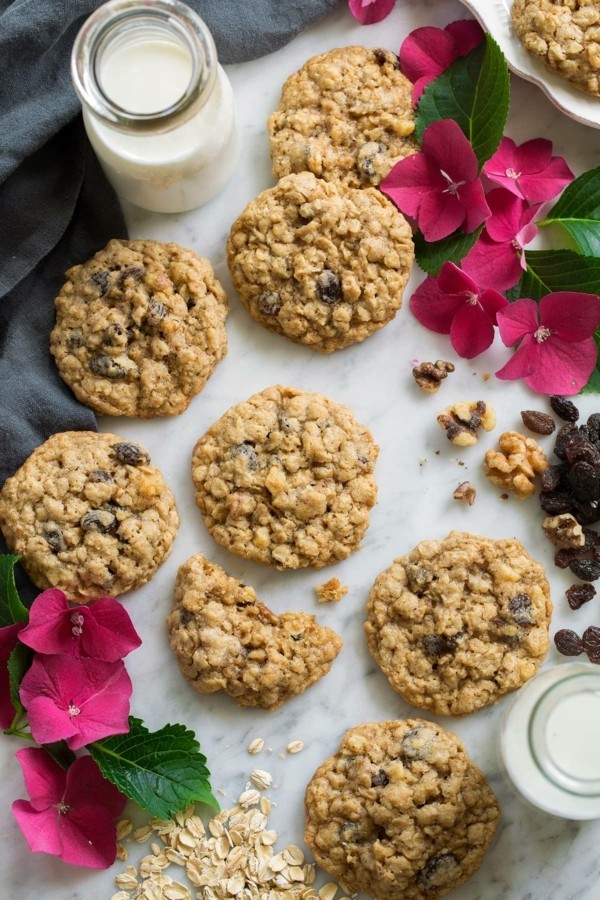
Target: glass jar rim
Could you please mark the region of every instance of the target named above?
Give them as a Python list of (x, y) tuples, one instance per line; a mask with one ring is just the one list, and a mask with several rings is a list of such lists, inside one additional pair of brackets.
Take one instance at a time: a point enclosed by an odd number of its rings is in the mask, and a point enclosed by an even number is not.
[[(183, 122), (204, 105), (213, 88), (217, 71), (217, 52), (211, 33), (202, 19), (189, 7), (178, 0), (109, 0), (87, 18), (76, 37), (71, 56), (71, 74), (75, 89), (82, 103), (108, 124), (121, 130), (138, 132), (168, 130)], [(122, 32), (124, 26), (131, 25), (136, 19), (167, 28), (182, 41), (190, 52), (192, 71), (186, 90), (178, 100), (164, 109), (149, 113), (135, 113), (125, 109), (115, 102), (103, 91), (98, 74), (98, 56), (112, 39)]]

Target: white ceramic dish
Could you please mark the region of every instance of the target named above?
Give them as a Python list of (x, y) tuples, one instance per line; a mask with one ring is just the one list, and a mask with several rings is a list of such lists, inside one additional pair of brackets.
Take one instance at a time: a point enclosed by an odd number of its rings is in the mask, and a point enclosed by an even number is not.
[(510, 11), (513, 0), (459, 0), (469, 9), (485, 30), (491, 34), (501, 47), (510, 68), (514, 73), (540, 87), (553, 104), (568, 116), (582, 123), (600, 129), (600, 99), (572, 87), (568, 82), (526, 51), (512, 30)]

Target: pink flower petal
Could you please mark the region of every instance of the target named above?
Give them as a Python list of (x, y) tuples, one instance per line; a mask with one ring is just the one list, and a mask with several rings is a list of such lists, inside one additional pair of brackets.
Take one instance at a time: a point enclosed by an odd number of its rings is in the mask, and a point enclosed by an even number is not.
[(110, 782), (103, 776), (98, 766), (90, 756), (83, 756), (76, 759), (67, 770), (66, 777), (66, 788), (64, 794), (65, 803), (74, 807), (79, 803), (104, 806), (115, 818), (121, 814), (126, 802), (126, 797)]
[(569, 395), (578, 393), (590, 378), (597, 361), (598, 351), (593, 337), (574, 343), (565, 341), (556, 335), (552, 335), (545, 341), (538, 345), (540, 349), (538, 363), (525, 379), (526, 384), (537, 393)]
[(398, 161), (380, 184), (381, 191), (393, 200), (400, 210), (406, 214), (416, 218), (423, 198), (431, 191), (445, 187), (444, 179), (435, 164), (428, 160), (423, 153), (417, 153)]
[(477, 283), (482, 289), (507, 290), (518, 282), (522, 273), (520, 259), (520, 254), (511, 242), (496, 242), (491, 240), (485, 228), (474, 246), (462, 261), (461, 266)]
[(465, 298), (471, 295), (477, 295), (478, 291), (475, 281), (465, 272), (452, 262), (445, 262), (440, 270), (439, 279), (439, 289), (447, 294), (457, 294)]
[[(122, 605), (113, 598), (108, 597), (98, 599), (87, 608), (91, 621), (85, 623), (81, 637), (81, 654), (91, 658), (108, 661), (115, 661), (124, 657), (142, 644), (141, 639), (135, 630), (128, 614)], [(83, 607), (77, 609), (87, 609)]]
[(600, 326), (600, 297), (595, 295), (576, 292), (556, 292), (547, 295), (540, 300), (540, 323), (555, 332), (565, 341), (580, 342), (593, 335)]
[(65, 739), (71, 739), (78, 734), (78, 730), (74, 723), (74, 719), (70, 716), (65, 708), (58, 708), (54, 699), (44, 696), (32, 696), (26, 705), (31, 733), (37, 743), (42, 744), (52, 743)]
[(514, 302), (498, 312), (497, 319), (501, 339), (506, 346), (513, 346), (527, 335), (533, 335), (539, 327), (538, 316), (538, 305), (534, 300), (526, 298)]
[(496, 291), (492, 290), (485, 290), (481, 295), (479, 301), (482, 307), (494, 325), (497, 325), (497, 313), (509, 305), (508, 300), (502, 295)]
[(506, 365), (496, 372), (496, 377), (502, 380), (514, 380), (530, 376), (537, 366), (540, 353), (540, 345), (531, 335), (527, 335), (512, 356)]
[(39, 652), (49, 654), (65, 652), (70, 652), (70, 646), (74, 643), (68, 616), (69, 604), (66, 596), (62, 591), (55, 589), (49, 589), (38, 595), (33, 602), (30, 611), (29, 624), (24, 629), (20, 638), (21, 642)]
[(395, 4), (395, 0), (349, 0), (349, 7), (352, 14), (361, 24), (366, 25), (377, 23), (387, 17), (391, 12)]
[(25, 623), (21, 622), (0, 628), (0, 730), (9, 728), (15, 716), (15, 710), (12, 704), (10, 693), (10, 683), (7, 665), (10, 656), (18, 643), (18, 637), (24, 627)]
[(459, 19), (447, 25), (444, 30), (452, 36), (454, 43), (454, 58), (453, 60), (468, 54), (483, 41), (485, 34), (479, 23), (472, 19)]
[(465, 302), (455, 315), (452, 324), (450, 334), (452, 346), (461, 357), (470, 359), (475, 357), (491, 346), (494, 338), (494, 328), (489, 318), (479, 304), (471, 305)]
[(491, 216), (486, 223), (486, 229), (489, 237), (498, 242), (512, 241), (524, 225), (528, 223), (535, 213), (526, 202), (503, 189), (498, 188), (489, 192), (486, 199), (491, 212)]
[(59, 816), (58, 827), (62, 842), (62, 851), (59, 855), (63, 861), (70, 864), (90, 868), (107, 868), (115, 861), (117, 847), (115, 819), (106, 808), (91, 804), (81, 805), (64, 815)]
[(518, 180), (524, 197), (531, 203), (537, 204), (554, 198), (562, 191), (564, 187), (574, 180), (574, 175), (565, 161), (562, 157), (553, 157), (552, 160), (543, 172), (531, 175), (523, 174)]
[(478, 162), (471, 145), (458, 124), (454, 120), (446, 119), (432, 123), (426, 128), (423, 134), (421, 142), (421, 152), (436, 164), (439, 169), (444, 171), (455, 184), (463, 181), (471, 182), (478, 177)]
[(62, 849), (62, 842), (59, 834), (56, 809), (50, 808), (43, 811), (36, 811), (28, 801), (20, 799), (13, 802), (12, 810), (16, 820), (32, 852), (43, 852), (59, 856)]
[(402, 71), (409, 80), (416, 82), (420, 79), (425, 79), (429, 82), (439, 75), (455, 59), (454, 52), (455, 41), (447, 31), (431, 26), (425, 26), (414, 30), (406, 37), (401, 46), (399, 55)]
[(460, 306), (464, 304), (464, 297), (451, 294), (440, 289), (439, 278), (428, 276), (412, 295), (410, 302), (410, 310), (420, 323), (430, 330), (442, 334), (449, 334), (453, 318)]
[(15, 755), (21, 765), (26, 790), (30, 798), (32, 808), (37, 811), (44, 810), (60, 801), (65, 791), (66, 783), (66, 773), (50, 756), (46, 751), (40, 748), (27, 748), (18, 751)]
[(464, 226), (464, 230), (468, 233), (472, 233), (490, 217), (490, 210), (486, 200), (485, 194), (481, 180), (477, 178), (476, 180), (459, 188), (458, 195), (466, 213)]
[(433, 242), (449, 236), (461, 226), (465, 217), (465, 209), (459, 198), (450, 193), (444, 193), (431, 191), (423, 197), (418, 216), (418, 223), (426, 241)]

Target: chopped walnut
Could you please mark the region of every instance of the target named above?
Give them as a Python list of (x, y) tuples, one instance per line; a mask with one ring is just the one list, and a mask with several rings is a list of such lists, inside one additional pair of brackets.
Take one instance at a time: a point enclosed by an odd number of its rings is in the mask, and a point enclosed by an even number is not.
[(476, 496), (476, 488), (468, 481), (464, 481), (458, 485), (453, 494), (455, 500), (467, 502), (471, 506), (474, 504)]
[(550, 542), (561, 549), (572, 549), (582, 547), (585, 543), (585, 537), (582, 527), (577, 521), (573, 515), (569, 513), (557, 515), (548, 517), (543, 521), (542, 526), (545, 533)]
[(470, 446), (476, 443), (478, 439), (477, 430), (480, 426), (486, 431), (492, 430), (496, 424), (496, 416), (493, 408), (483, 401), (462, 401), (446, 408), (443, 412), (436, 417), (441, 428), (445, 429), (447, 438), (453, 443), (459, 446)]
[(413, 376), (418, 386), (423, 390), (430, 393), (434, 393), (438, 391), (442, 382), (447, 376), (455, 370), (455, 366), (450, 362), (438, 359), (435, 363), (425, 362), (415, 366), (412, 371)]
[(532, 495), (535, 491), (534, 479), (536, 474), (544, 472), (548, 467), (546, 456), (535, 440), (513, 431), (502, 433), (499, 439), (499, 450), (488, 450), (485, 455), (484, 464), (485, 473), (492, 482), (503, 489), (513, 491), (519, 499), (524, 499)]
[(324, 584), (315, 586), (315, 590), (317, 597), (319, 603), (337, 602), (348, 593), (348, 585), (342, 585), (337, 578), (332, 578)]

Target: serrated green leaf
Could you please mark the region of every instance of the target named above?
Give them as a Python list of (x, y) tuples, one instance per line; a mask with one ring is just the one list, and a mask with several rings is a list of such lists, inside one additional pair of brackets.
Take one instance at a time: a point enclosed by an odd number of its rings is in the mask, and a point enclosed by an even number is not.
[(20, 556), (8, 554), (0, 554), (0, 627), (28, 620), (29, 614), (27, 608), (22, 604), (16, 588), (14, 570)]
[(600, 167), (596, 167), (577, 178), (565, 189), (562, 195), (550, 212), (550, 215), (539, 225), (554, 224), (559, 224), (569, 233), (582, 254), (589, 256), (600, 256)]
[(495, 152), (503, 135), (510, 99), (510, 85), (508, 68), (502, 51), (489, 33), (483, 42), (468, 54), (458, 59), (437, 78), (427, 86), (421, 97), (416, 113), (416, 134), (420, 143), (425, 128), (434, 122), (444, 119), (452, 119), (456, 121), (470, 142), (481, 167)]
[(587, 384), (582, 389), (579, 393), (600, 393), (600, 331), (598, 331), (593, 335), (599, 352), (599, 357), (597, 361), (596, 366)]
[(526, 251), (527, 268), (522, 277), (520, 296), (538, 300), (546, 294), (558, 291), (569, 291), (600, 294), (600, 259), (580, 255), (570, 250)]
[(106, 778), (117, 786), (119, 790), (153, 816), (167, 818), (194, 802), (203, 802), (218, 809), (219, 805), (212, 794), (209, 779), (210, 774), (205, 765), (206, 757), (200, 753), (200, 746), (193, 733), (180, 724), (166, 725), (158, 731), (150, 732), (139, 718), (129, 717), (130, 730), (127, 734), (114, 736), (89, 745), (88, 749)]
[(468, 235), (462, 231), (458, 231), (446, 238), (435, 242), (427, 242), (421, 233), (417, 232), (414, 237), (415, 253), (417, 264), (429, 275), (438, 275), (444, 262), (450, 261), (458, 265), (477, 241), (482, 229), (480, 228)]
[(24, 708), (20, 701), (19, 688), (24, 675), (30, 665), (32, 657), (32, 652), (30, 648), (22, 644), (18, 643), (10, 654), (7, 664), (9, 679), (10, 697), (12, 705), (16, 712), (20, 713), (24, 713)]

